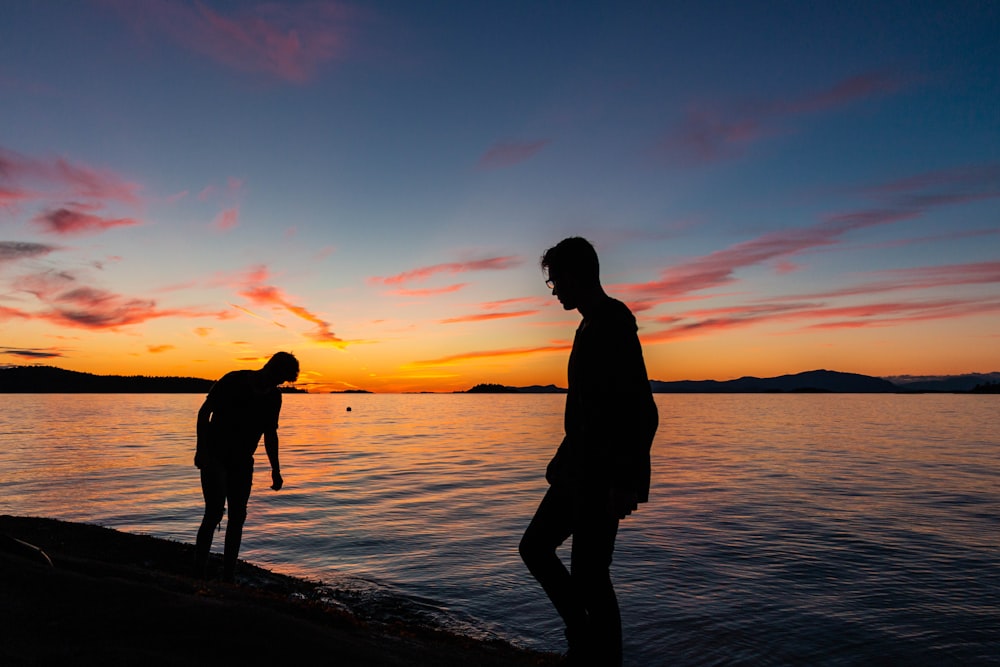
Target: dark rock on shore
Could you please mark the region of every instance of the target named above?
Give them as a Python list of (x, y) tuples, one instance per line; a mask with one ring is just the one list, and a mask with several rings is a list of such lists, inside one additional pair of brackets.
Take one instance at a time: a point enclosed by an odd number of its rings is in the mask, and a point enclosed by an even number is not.
[[(499, 641), (479, 641), (400, 621), (375, 624), (321, 602), (317, 591), (322, 585), (282, 575), (242, 562), (236, 585), (190, 578), (194, 546), (87, 525), (37, 518), (0, 516), (0, 592), (0, 622), (4, 638), (0, 645), (0, 665), (205, 665), (318, 664), (406, 666), (425, 665), (442, 667), (556, 665), (555, 655), (526, 652)], [(37, 557), (36, 548), (51, 558), (51, 565)]]

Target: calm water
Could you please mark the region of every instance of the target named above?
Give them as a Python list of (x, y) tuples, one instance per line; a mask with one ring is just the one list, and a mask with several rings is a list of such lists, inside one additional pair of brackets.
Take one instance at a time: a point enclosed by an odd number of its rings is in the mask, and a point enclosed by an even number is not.
[[(622, 525), (613, 573), (624, 613), (626, 665), (903, 665), (1000, 664), (1000, 397), (957, 395), (657, 395), (661, 422), (654, 450), (652, 502)], [(517, 542), (544, 490), (543, 469), (561, 436), (562, 395), (287, 395), (280, 429), (285, 490), (272, 493), (262, 447), (241, 557), (276, 570), (330, 583), (362, 599), (403, 596), (432, 620), (471, 634), (498, 635), (526, 647), (563, 650), (559, 620), (517, 556)], [(202, 509), (193, 455), (195, 417), (201, 395), (5, 395), (0, 420), (0, 466), (4, 479), (0, 513), (55, 517), (192, 542)]]

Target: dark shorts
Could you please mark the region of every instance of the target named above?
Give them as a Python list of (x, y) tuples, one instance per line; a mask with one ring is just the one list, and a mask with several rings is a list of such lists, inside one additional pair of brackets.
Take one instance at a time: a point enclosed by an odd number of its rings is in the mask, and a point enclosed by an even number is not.
[(252, 458), (247, 462), (236, 464), (204, 466), (201, 470), (201, 484), (206, 507), (206, 514), (217, 513), (220, 517), (224, 508), (228, 505), (230, 518), (237, 517), (245, 517), (253, 479), (254, 463)]

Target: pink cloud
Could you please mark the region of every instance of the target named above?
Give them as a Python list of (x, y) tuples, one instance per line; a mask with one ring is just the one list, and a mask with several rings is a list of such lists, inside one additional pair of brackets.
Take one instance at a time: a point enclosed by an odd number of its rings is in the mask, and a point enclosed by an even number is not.
[(239, 208), (231, 208), (223, 211), (213, 220), (212, 227), (218, 231), (228, 231), (238, 226), (239, 222)]
[[(134, 205), (141, 203), (140, 193), (141, 187), (110, 171), (72, 162), (61, 157), (46, 160), (24, 156), (0, 147), (0, 188), (13, 193), (20, 199), (39, 199), (55, 196), (70, 196), (103, 202), (111, 201)], [(35, 183), (38, 187), (34, 192), (13, 186), (23, 182)]]
[(358, 13), (344, 4), (312, 2), (287, 5), (272, 3), (251, 6), (238, 4), (224, 14), (199, 3), (191, 5), (161, 0), (109, 0), (138, 29), (150, 33), (163, 35), (180, 46), (230, 68), (246, 72), (263, 74), (294, 83), (302, 83), (311, 79), (322, 65), (345, 58), (348, 52), (349, 38), (359, 20)]
[(981, 301), (969, 299), (936, 299), (893, 302), (881, 302), (843, 306), (828, 306), (812, 303), (782, 303), (760, 304), (691, 311), (660, 319), (668, 327), (641, 335), (642, 342), (650, 344), (686, 338), (705, 336), (719, 332), (776, 322), (805, 323), (805, 330), (882, 327), (930, 320), (949, 319), (1000, 312), (1000, 301)]
[[(315, 326), (314, 330), (303, 335), (316, 342), (334, 346), (342, 349), (347, 346), (348, 342), (337, 336), (330, 328), (330, 324), (306, 308), (294, 303), (278, 288), (270, 285), (250, 284), (240, 290), (239, 294), (258, 306), (275, 306), (283, 309)], [(255, 274), (260, 276), (260, 269)]]
[(165, 317), (218, 317), (221, 313), (192, 309), (160, 309), (153, 300), (128, 297), (105, 290), (80, 284), (74, 275), (68, 272), (47, 271), (47, 272), (22, 276), (13, 282), (12, 286), (15, 291), (24, 292), (33, 296), (44, 305), (44, 309), (38, 312), (7, 313), (6, 316), (14, 316), (30, 319), (37, 319), (75, 327), (95, 330), (112, 329)]
[(912, 286), (929, 287), (946, 285), (1000, 283), (1000, 260), (991, 262), (982, 262), (901, 269), (883, 270), (874, 274), (888, 276), (895, 281), (903, 280)]
[(468, 283), (458, 283), (439, 288), (411, 289), (400, 289), (392, 290), (389, 294), (397, 296), (412, 297), (425, 297), (443, 294), (453, 293), (461, 290), (468, 286)]
[(916, 290), (955, 286), (1000, 283), (1000, 262), (981, 262), (973, 263), (886, 270), (868, 274), (882, 279), (843, 288), (805, 295), (785, 297), (792, 300), (805, 299), (824, 299), (873, 294), (904, 290)]
[(535, 305), (543, 305), (549, 300), (542, 300), (536, 297), (515, 297), (496, 301), (488, 302), (481, 304), (480, 307), (485, 310), (492, 310), (509, 306), (514, 304), (527, 303), (531, 303)]
[(154, 300), (131, 298), (96, 288), (82, 286), (51, 295), (48, 300), (55, 306), (53, 311), (44, 315), (45, 319), (87, 328), (98, 329), (111, 328), (140, 323), (153, 319), (168, 317), (199, 317), (214, 316), (218, 314), (192, 309), (158, 309)]
[(766, 132), (757, 118), (726, 118), (722, 112), (698, 106), (689, 108), (681, 125), (673, 130), (663, 142), (662, 149), (668, 155), (681, 157), (682, 161), (699, 164), (740, 156), (743, 152), (745, 147), (765, 136)]
[(224, 188), (214, 184), (205, 185), (196, 197), (200, 201), (205, 201), (226, 195), (231, 196), (238, 196), (244, 188), (244, 180), (239, 178), (230, 176), (226, 180), (226, 184)]
[(139, 225), (139, 221), (131, 218), (106, 218), (64, 208), (60, 208), (37, 215), (32, 221), (44, 233), (60, 235), (78, 235), (101, 232), (115, 227)]
[(920, 175), (867, 189), (872, 192), (887, 192), (903, 199), (894, 207), (863, 209), (827, 215), (819, 222), (809, 226), (769, 233), (704, 256), (688, 260), (661, 271), (660, 278), (646, 283), (622, 285), (618, 287), (637, 311), (647, 310), (661, 303), (682, 300), (692, 293), (734, 284), (737, 270), (771, 262), (781, 272), (791, 267), (790, 258), (801, 253), (836, 246), (849, 232), (915, 219), (932, 209), (978, 199), (1000, 196), (1000, 186), (995, 177), (1000, 174), (1000, 166), (993, 164)]
[(79, 196), (100, 200), (110, 200), (132, 204), (141, 203), (138, 194), (139, 186), (122, 180), (110, 171), (97, 169), (72, 163), (59, 157), (54, 163), (54, 167), (57, 179), (70, 185), (75, 193)]
[(950, 169), (928, 172), (860, 189), (862, 193), (881, 198), (891, 198), (900, 206), (927, 208), (1000, 197), (1000, 163), (987, 163), (983, 164), (962, 166)]
[(785, 260), (781, 260), (775, 263), (775, 269), (777, 273), (782, 275), (796, 272), (800, 270), (800, 266), (792, 262)]
[(827, 322), (820, 322), (809, 326), (810, 329), (860, 328), (874, 326), (887, 326), (931, 320), (953, 319), (1000, 312), (1000, 301), (988, 302), (954, 299), (911, 303), (892, 303), (827, 309), (818, 314), (830, 318), (848, 318)]
[(163, 317), (174, 314), (174, 312), (157, 310), (155, 302), (151, 300), (129, 298), (106, 291), (87, 287), (82, 287), (53, 296), (55, 307), (44, 319), (89, 329), (106, 329), (141, 323), (151, 319)]
[(506, 358), (514, 356), (523, 356), (544, 353), (563, 352), (572, 348), (568, 342), (548, 346), (466, 352), (434, 359), (412, 362), (411, 366), (432, 366), (449, 365), (462, 362), (485, 359), (498, 358)]
[(368, 281), (375, 284), (396, 285), (414, 281), (421, 281), (440, 273), (455, 274), (475, 271), (494, 270), (503, 270), (518, 266), (522, 263), (520, 259), (512, 256), (505, 256), (467, 262), (444, 263), (412, 270), (388, 277), (372, 277)]
[(164, 199), (168, 203), (175, 203), (184, 199), (189, 195), (189, 190), (184, 190), (168, 196)]
[(894, 239), (876, 242), (853, 244), (850, 249), (886, 249), (904, 247), (918, 244), (937, 243), (972, 238), (1000, 235), (1000, 227), (989, 229), (981, 229), (959, 230), (951, 232), (915, 237)]
[(1, 305), (0, 306), (0, 321), (15, 319), (32, 319), (32, 315), (26, 311)]
[(660, 146), (663, 154), (682, 163), (708, 163), (741, 156), (749, 146), (769, 137), (786, 134), (789, 119), (839, 108), (868, 98), (895, 93), (907, 85), (903, 80), (880, 73), (868, 73), (843, 80), (826, 89), (789, 99), (779, 99), (761, 103), (742, 103), (727, 109), (700, 104), (690, 106), (679, 124), (667, 133)]
[(86, 287), (80, 287), (52, 296), (53, 309), (41, 317), (50, 321), (90, 329), (112, 329), (145, 322), (152, 319), (176, 316), (189, 316), (204, 317), (209, 313), (170, 309), (166, 310), (158, 309), (154, 300), (131, 298), (98, 289)]
[(15, 206), (20, 202), (32, 200), (38, 198), (38, 194), (25, 190), (17, 188), (10, 188), (0, 187), (0, 207), (10, 208)]
[(851, 77), (836, 83), (828, 89), (808, 94), (796, 99), (776, 103), (774, 113), (809, 114), (837, 108), (864, 99), (896, 93), (906, 86), (907, 82), (900, 78), (883, 73), (874, 72)]
[(247, 268), (231, 272), (216, 272), (208, 281), (209, 285), (215, 287), (228, 287), (236, 289), (243, 289), (249, 286), (257, 285), (266, 282), (270, 276), (270, 272), (265, 265), (254, 265)]
[(474, 314), (444, 319), (440, 320), (440, 324), (447, 324), (473, 322), (487, 321), (510, 318), (523, 317), (536, 314), (541, 311), (535, 310), (523, 310), (519, 311), (494, 312)]
[(694, 292), (725, 286), (734, 283), (737, 270), (788, 257), (805, 250), (833, 244), (848, 231), (886, 224), (916, 216), (914, 212), (880, 211), (860, 211), (832, 216), (819, 223), (807, 227), (773, 232), (676, 265), (662, 271), (660, 279), (642, 284), (623, 285), (618, 287), (642, 311), (662, 302), (674, 300)]
[(477, 165), (479, 169), (492, 169), (510, 167), (530, 159), (550, 143), (549, 139), (524, 142), (501, 142), (493, 145), (480, 159)]
[(874, 273), (884, 280), (815, 294), (792, 295), (764, 303), (742, 304), (717, 308), (694, 309), (653, 319), (666, 328), (641, 335), (644, 342), (652, 343), (710, 334), (716, 332), (775, 322), (802, 322), (806, 329), (835, 329), (889, 326), (930, 320), (951, 319), (1000, 312), (1000, 302), (995, 299), (942, 298), (890, 301), (845, 305), (827, 305), (824, 300), (856, 296), (868, 296), (891, 291), (937, 289), (963, 285), (1000, 284), (1000, 262), (973, 263), (889, 270)]
[(314, 258), (318, 260), (326, 259), (337, 251), (337, 247), (333, 245), (329, 245), (321, 248), (314, 254)]

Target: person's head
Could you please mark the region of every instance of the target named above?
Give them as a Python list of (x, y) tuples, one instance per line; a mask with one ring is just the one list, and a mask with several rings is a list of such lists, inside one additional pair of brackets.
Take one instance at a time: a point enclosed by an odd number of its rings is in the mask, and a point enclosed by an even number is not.
[(566, 310), (579, 308), (581, 300), (602, 292), (599, 275), (599, 262), (597, 254), (592, 244), (582, 237), (569, 237), (545, 251), (541, 258), (541, 267), (547, 278), (546, 283)]
[(286, 382), (293, 382), (297, 379), (299, 372), (299, 362), (293, 354), (281, 351), (276, 353), (267, 361), (262, 370), (265, 374), (276, 386)]

